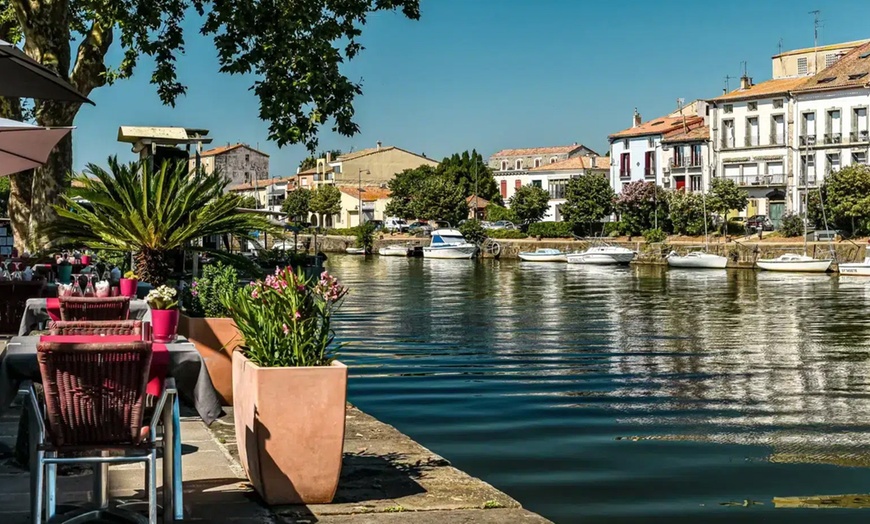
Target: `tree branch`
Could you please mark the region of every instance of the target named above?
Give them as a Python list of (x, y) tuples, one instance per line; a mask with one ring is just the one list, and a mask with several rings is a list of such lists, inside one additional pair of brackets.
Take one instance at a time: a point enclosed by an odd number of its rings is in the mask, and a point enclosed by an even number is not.
[(111, 25), (104, 26), (99, 20), (95, 20), (85, 38), (79, 46), (75, 63), (70, 78), (71, 83), (83, 96), (88, 96), (92, 90), (106, 84), (106, 67), (104, 61), (105, 56), (113, 40), (113, 31)]

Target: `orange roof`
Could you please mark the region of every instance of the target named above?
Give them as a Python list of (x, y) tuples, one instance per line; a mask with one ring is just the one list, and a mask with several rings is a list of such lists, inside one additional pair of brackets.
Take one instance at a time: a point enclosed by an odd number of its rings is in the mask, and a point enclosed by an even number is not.
[(724, 95), (711, 99), (710, 102), (717, 102), (758, 98), (767, 98), (772, 96), (785, 94), (792, 90), (802, 86), (809, 79), (804, 76), (799, 78), (789, 78), (769, 80), (758, 84), (753, 85), (746, 89), (738, 89)]
[(466, 199), (467, 204), (471, 207), (476, 205), (478, 209), (484, 209), (488, 204), (489, 206), (490, 201), (482, 197), (474, 195), (469, 195)]
[(239, 184), (231, 186), (226, 190), (231, 191), (242, 191), (256, 189), (263, 189), (275, 184), (291, 182), (295, 180), (295, 176), (288, 177), (278, 178), (261, 179), (257, 180), (256, 185), (252, 182), (248, 183)]
[[(608, 138), (617, 139), (650, 135), (664, 135), (674, 130), (682, 128), (684, 121), (684, 117), (677, 116), (675, 117), (664, 117), (651, 120), (644, 123), (638, 126), (629, 128), (613, 134)], [(685, 116), (686, 125), (697, 125), (698, 121), (703, 121), (703, 117), (693, 116), (695, 117)]]
[(536, 168), (530, 169), (530, 172), (569, 170), (592, 169), (597, 169), (606, 170), (610, 168), (610, 157), (594, 156), (595, 162), (593, 167), (592, 162), (592, 157), (586, 156), (577, 156), (553, 163), (549, 164), (544, 164)]
[(681, 127), (667, 134), (663, 137), (662, 142), (670, 143), (679, 142), (692, 142), (708, 140), (710, 139), (710, 131), (709, 126), (704, 125), (700, 125), (693, 128), (688, 128), (686, 131)]
[(796, 92), (823, 91), (838, 89), (846, 89), (867, 86), (870, 81), (870, 42), (852, 50), (835, 63), (816, 74), (795, 90)]
[[(376, 186), (363, 186), (362, 191), (362, 201), (374, 201), (389, 198), (391, 193), (389, 189)], [(354, 186), (340, 186), (339, 191), (359, 200), (360, 196), (359, 188)]]
[[(310, 168), (299, 172), (298, 175), (304, 176), (318, 174), (317, 168), (315, 166), (314, 168)], [(324, 173), (331, 173), (333, 172), (333, 168), (327, 165), (325, 170)]]
[(514, 156), (526, 156), (541, 155), (564, 154), (569, 154), (584, 147), (581, 143), (576, 145), (562, 146), (556, 146), (532, 148), (514, 149), (505, 149), (496, 153), (491, 157)]
[[(244, 147), (252, 151), (256, 152), (260, 154), (268, 157), (269, 155), (264, 153), (249, 146), (247, 144), (237, 143), (237, 144), (218, 147), (204, 151), (199, 155), (202, 157), (209, 156), (213, 156), (225, 153), (240, 147)], [(191, 155), (191, 159), (195, 157), (195, 155)]]

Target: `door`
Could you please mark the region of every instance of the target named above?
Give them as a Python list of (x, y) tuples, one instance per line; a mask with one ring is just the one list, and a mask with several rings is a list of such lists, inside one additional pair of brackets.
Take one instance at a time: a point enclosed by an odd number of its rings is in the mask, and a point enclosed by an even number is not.
[(778, 229), (780, 224), (781, 218), (784, 212), (785, 204), (784, 202), (769, 202), (769, 218), (775, 229)]

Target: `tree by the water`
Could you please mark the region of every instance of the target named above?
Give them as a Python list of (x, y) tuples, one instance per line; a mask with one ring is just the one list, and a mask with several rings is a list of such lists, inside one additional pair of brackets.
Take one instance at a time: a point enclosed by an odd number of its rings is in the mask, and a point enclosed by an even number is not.
[(593, 224), (600, 221), (612, 213), (615, 194), (606, 175), (592, 174), (573, 178), (568, 182), (565, 192), (565, 201), (560, 207), (560, 212), (564, 221), (572, 224), (576, 227), (582, 227), (588, 235)]
[(390, 191), (390, 200), (385, 208), (386, 216), (404, 218), (417, 218), (416, 210), (413, 206), (413, 201), (423, 187), (426, 180), (436, 177), (436, 169), (426, 164), (414, 169), (407, 169), (395, 175), (387, 184)]
[(341, 211), (341, 191), (333, 185), (323, 185), (312, 191), (308, 205), (310, 211), (319, 217), (319, 225), (324, 227), (325, 217), (339, 214)]
[[(188, 17), (199, 16), (197, 33), (214, 39), (220, 73), (250, 75), (254, 94), (259, 98), (259, 117), (269, 124), (268, 137), (279, 145), (302, 143), (315, 152), (320, 128), (330, 122), (334, 132), (350, 137), (360, 130), (354, 119), (353, 101), (362, 91), (362, 85), (344, 76), (341, 66), (364, 49), (359, 41), (363, 26), (374, 11), (399, 10), (407, 17), (416, 20), (420, 17), (419, 0), (308, 0), (304, 2), (244, 2), (240, 0), (131, 0), (124, 2), (86, 0), (0, 0), (0, 39), (22, 44), (26, 54), (52, 69), (87, 97), (95, 89), (131, 77), (140, 61), (154, 61), (151, 80), (162, 103), (173, 106), (186, 89), (177, 76), (176, 63), (186, 46), (184, 30)], [(55, 215), (53, 206), (66, 186), (72, 166), (72, 141), (69, 135), (60, 142), (43, 168), (12, 176), (9, 210), (18, 249), (41, 247), (46, 241), (36, 236)], [(71, 126), (81, 104), (37, 100), (32, 108), (37, 124), (45, 126)], [(18, 99), (0, 102), (0, 116), (22, 120), (24, 110)], [(115, 42), (122, 58), (116, 67), (105, 62)]]
[(529, 185), (519, 187), (509, 201), (510, 208), (520, 222), (521, 227), (525, 229), (531, 224), (542, 220), (549, 208), (549, 193), (540, 187)]
[(312, 192), (307, 189), (300, 188), (288, 192), (286, 197), (282, 205), (282, 212), (286, 213), (288, 221), (298, 221), (307, 222), (309, 210), (309, 204)]
[(492, 171), (483, 158), (476, 150), (453, 154), (449, 157), (445, 157), (436, 169), (438, 174), (446, 176), (455, 183), (466, 197), (473, 195), (476, 191), (477, 195), (491, 202), (503, 204), (500, 192)]
[(748, 203), (748, 192), (737, 185), (734, 180), (719, 177), (711, 179), (710, 188), (707, 199), (707, 208), (712, 211), (723, 215), (723, 233), (727, 231), (728, 215), (731, 210), (741, 211), (747, 207)]

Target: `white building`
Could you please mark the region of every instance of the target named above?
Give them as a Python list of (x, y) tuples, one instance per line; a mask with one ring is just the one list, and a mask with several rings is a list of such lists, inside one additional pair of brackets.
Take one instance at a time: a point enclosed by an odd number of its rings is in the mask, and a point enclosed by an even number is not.
[(490, 157), (488, 164), (492, 171), (499, 186), (502, 198), (506, 203), (520, 186), (531, 184), (544, 188), (543, 179), (539, 176), (532, 176), (529, 171), (579, 156), (600, 156), (596, 152), (581, 144), (575, 143), (568, 146), (558, 146), (501, 150)]
[[(529, 170), (526, 176), (533, 185), (539, 185), (548, 191), (550, 196), (549, 209), (542, 221), (558, 222), (562, 220), (559, 206), (565, 202), (565, 190), (570, 179), (591, 174), (609, 175), (610, 159), (606, 157), (594, 156), (582, 156), (580, 157), (572, 157), (555, 163), (542, 165), (536, 168)], [(515, 180), (523, 180), (520, 176)]]
[(705, 192), (709, 187), (712, 170), (712, 152), (710, 146), (710, 128), (701, 121), (694, 127), (684, 126), (664, 135), (661, 142), (666, 162), (663, 167), (664, 174), (663, 187), (667, 189), (683, 190), (689, 192), (698, 193)]

